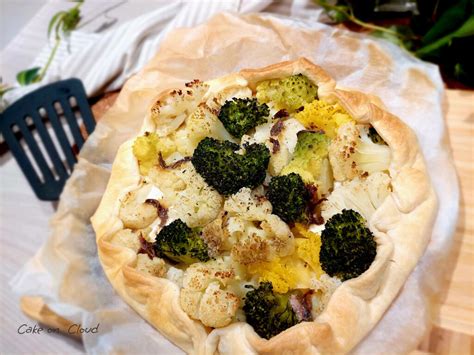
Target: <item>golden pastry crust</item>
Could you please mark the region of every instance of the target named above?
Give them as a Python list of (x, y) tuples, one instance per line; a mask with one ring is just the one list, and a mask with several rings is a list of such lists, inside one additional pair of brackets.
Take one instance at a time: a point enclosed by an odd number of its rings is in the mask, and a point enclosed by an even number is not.
[[(212, 330), (193, 320), (181, 309), (179, 302), (179, 287), (169, 280), (141, 273), (133, 268), (137, 256), (132, 249), (112, 244), (111, 239), (116, 232), (124, 228), (119, 216), (120, 199), (124, 192), (137, 187), (140, 182), (138, 166), (132, 152), (132, 141), (127, 141), (120, 147), (113, 165), (111, 177), (100, 205), (92, 220), (96, 235), (99, 257), (108, 278), (121, 297), (144, 318), (175, 344), (187, 352), (203, 354), (230, 353), (240, 354), (256, 352), (264, 354), (291, 353), (297, 354), (322, 353), (344, 353), (353, 348), (377, 323), (396, 296), (423, 253), (429, 241), (436, 210), (436, 197), (428, 176), (423, 158), (415, 135), (401, 120), (382, 109), (379, 100), (359, 92), (337, 89), (335, 82), (323, 69), (302, 58), (295, 61), (279, 63), (262, 69), (246, 70), (220, 79), (226, 81), (246, 82), (253, 91), (259, 81), (302, 73), (317, 84), (319, 97), (327, 101), (337, 101), (359, 122), (372, 124), (391, 148), (392, 158), (390, 169), (393, 191), (368, 221), (377, 241), (377, 256), (368, 270), (360, 276), (345, 282), (336, 289), (323, 313), (314, 322), (303, 322), (268, 340), (260, 338), (247, 323), (235, 323), (223, 328)], [(143, 132), (154, 126), (148, 117), (144, 123)]]

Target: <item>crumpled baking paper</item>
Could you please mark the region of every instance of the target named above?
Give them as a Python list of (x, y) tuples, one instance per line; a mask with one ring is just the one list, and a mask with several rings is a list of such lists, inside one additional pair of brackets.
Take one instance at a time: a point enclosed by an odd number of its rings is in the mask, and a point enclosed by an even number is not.
[(219, 14), (201, 26), (176, 30), (168, 35), (156, 57), (139, 73), (126, 83), (116, 103), (102, 119), (82, 150), (79, 161), (66, 185), (57, 212), (51, 222), (52, 235), (37, 254), (11, 282), (18, 294), (42, 296), (50, 308), (62, 316), (85, 327), (92, 327), (100, 323), (100, 334), (84, 334), (83, 339), (85, 349), (90, 353), (182, 353), (143, 320), (116, 295), (104, 275), (96, 253), (95, 237), (89, 219), (97, 207), (108, 180), (112, 163), (119, 145), (138, 132), (149, 103), (162, 90), (178, 86), (193, 79), (207, 80), (246, 68), (255, 68), (282, 61), (304, 56), (321, 66), (343, 87), (357, 89), (380, 97), (389, 111), (395, 114), (408, 124), (416, 133), (425, 156), (432, 182), (441, 201), (431, 241), (424, 255), (397, 298), (373, 331), (353, 350), (356, 354), (379, 353), (405, 353), (415, 348), (429, 326), (431, 306), (435, 300), (443, 279), (439, 265), (447, 260), (457, 219), (459, 190), (443, 118), (444, 98), (443, 84), (436, 66), (422, 62), (390, 43), (313, 22), (266, 15), (251, 15), (240, 17), (229, 14)]

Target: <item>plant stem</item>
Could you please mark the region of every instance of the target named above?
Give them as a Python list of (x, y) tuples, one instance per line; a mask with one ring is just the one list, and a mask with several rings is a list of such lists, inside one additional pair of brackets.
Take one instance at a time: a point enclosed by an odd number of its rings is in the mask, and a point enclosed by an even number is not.
[[(59, 26), (56, 26), (56, 29), (55, 44), (49, 56), (46, 64), (41, 70), (38, 76), (34, 81), (35, 82), (39, 82), (43, 79), (53, 60), (61, 42), (62, 37), (61, 36), (59, 32), (60, 28)], [(84, 0), (81, 0), (77, 2), (77, 3), (73, 8), (69, 10), (69, 14), (72, 10), (79, 10), (79, 9), (82, 5)], [(72, 29), (68, 29), (68, 33), (69, 32), (73, 29), (71, 28)]]
[(398, 37), (402, 38), (406, 38), (407, 37), (395, 31), (388, 29), (384, 27), (364, 22), (358, 19), (352, 15), (349, 15), (348, 17), (350, 21), (364, 28), (376, 31), (379, 31), (391, 34)]
[(323, 7), (326, 11), (331, 10), (339, 12), (345, 15), (347, 19), (351, 22), (356, 24), (364, 28), (375, 31), (379, 31), (387, 33), (393, 35), (402, 39), (406, 39), (406, 36), (395, 31), (388, 29), (384, 27), (365, 22), (360, 20), (353, 15), (352, 11), (349, 12), (339, 6), (330, 5), (320, 0), (316, 0), (317, 4)]
[(55, 43), (55, 44), (48, 58), (48, 60), (45, 66), (42, 68), (40, 73), (38, 77), (35, 81), (36, 82), (38, 82), (42, 80), (52, 62), (52, 61), (61, 42), (61, 38), (59, 37), (57, 37)]

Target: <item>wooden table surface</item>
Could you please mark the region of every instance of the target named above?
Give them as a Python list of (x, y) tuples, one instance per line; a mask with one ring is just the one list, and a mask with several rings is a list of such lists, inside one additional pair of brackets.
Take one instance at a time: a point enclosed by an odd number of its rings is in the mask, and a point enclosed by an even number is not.
[[(447, 90), (447, 97), (448, 109), (446, 117), (450, 141), (461, 187), (461, 200), (459, 220), (454, 238), (455, 242), (453, 251), (456, 261), (451, 274), (446, 275), (445, 286), (441, 296), (441, 303), (436, 306), (433, 319), (434, 327), (419, 347), (420, 352), (443, 354), (474, 354), (474, 162), (473, 158), (474, 154), (474, 91)], [(445, 267), (451, 268), (451, 264)]]
[[(455, 251), (456, 259), (452, 274), (446, 276), (446, 285), (441, 298), (442, 302), (435, 307), (434, 327), (414, 354), (434, 353), (439, 354), (474, 354), (474, 204), (473, 185), (474, 169), (473, 154), (474, 120), (474, 92), (467, 91), (447, 90), (448, 111), (446, 116), (451, 144), (461, 186), (461, 205), (459, 221), (455, 236)], [(25, 349), (14, 353), (46, 353), (50, 354), (71, 353), (83, 353), (80, 344), (72, 339), (61, 339), (60, 335), (54, 336), (48, 335), (24, 338), (17, 335), (15, 330), (21, 322), (28, 322), (26, 318), (20, 311), (18, 299), (3, 292), (0, 307), (8, 312), (8, 316), (1, 324), (0, 343), (8, 345), (5, 349)], [(25, 250), (20, 240), (9, 239), (2, 235), (2, 260), (7, 261), (6, 267), (1, 269), (2, 287), (6, 286), (6, 280), (12, 276), (24, 262), (28, 254), (32, 256), (34, 247)], [(36, 318), (51, 319), (51, 314), (39, 308), (36, 299), (31, 305), (31, 314)], [(114, 98), (109, 97), (102, 107), (95, 107), (97, 116), (111, 104)], [(47, 213), (52, 212), (51, 207), (38, 204)], [(15, 257), (19, 250), (24, 251), (21, 258)], [(1, 179), (8, 183), (8, 176), (3, 175)], [(6, 212), (5, 208), (0, 212)]]

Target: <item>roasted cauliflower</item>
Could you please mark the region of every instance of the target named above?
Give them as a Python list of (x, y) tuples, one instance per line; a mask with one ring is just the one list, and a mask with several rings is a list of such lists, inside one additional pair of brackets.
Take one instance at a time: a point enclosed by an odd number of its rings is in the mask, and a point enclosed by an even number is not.
[(235, 194), (227, 198), (224, 204), (224, 210), (228, 212), (230, 216), (238, 216), (244, 220), (253, 221), (263, 221), (272, 211), (272, 206), (263, 194), (260, 195), (258, 189), (252, 191), (250, 188), (242, 188)]
[(223, 327), (229, 324), (235, 316), (241, 301), (233, 285), (240, 279), (239, 271), (228, 258), (226, 259), (222, 258), (204, 263), (196, 263), (187, 268), (184, 274), (182, 282), (183, 286), (180, 295), (180, 303), (183, 309), (191, 318), (199, 320), (205, 325), (211, 327)]
[(166, 266), (164, 260), (158, 257), (153, 257), (151, 260), (148, 255), (144, 254), (137, 254), (137, 260), (136, 269), (141, 272), (154, 276), (159, 277), (163, 277), (167, 273)]
[(368, 136), (367, 130), (363, 126), (358, 126), (353, 122), (349, 122), (340, 127), (335, 138), (331, 142), (329, 149), (329, 157), (331, 165), (333, 169), (334, 178), (338, 181), (350, 180), (360, 175), (364, 175), (381, 171), (388, 171), (391, 160), (391, 155), (390, 148), (386, 145), (374, 143)]
[(255, 262), (271, 260), (274, 256), (284, 256), (290, 254), (294, 251), (294, 240), (290, 229), (278, 216), (271, 214), (272, 207), (270, 203), (263, 194), (263, 190), (251, 190), (247, 188), (243, 188), (236, 194), (228, 198), (224, 204), (224, 210), (229, 216), (226, 227), (227, 232), (229, 237), (228, 242), (232, 245), (231, 254), (234, 259), (245, 265)]
[(173, 169), (169, 169), (155, 167), (150, 173), (150, 177), (156, 185), (160, 186), (161, 191), (162, 191), (169, 206), (169, 215), (171, 219), (180, 219), (190, 227), (202, 227), (214, 220), (219, 214), (223, 204), (224, 199), (218, 192), (208, 185), (196, 171), (191, 163), (188, 161)]
[(177, 130), (191, 113), (197, 108), (203, 97), (209, 89), (209, 85), (206, 84), (199, 81), (189, 82), (184, 90), (180, 89), (173, 90), (163, 96), (153, 104), (150, 111), (151, 115), (151, 120), (156, 124), (156, 132), (159, 137), (164, 137)]
[(142, 185), (136, 190), (128, 192), (124, 197), (121, 202), (119, 213), (119, 217), (122, 221), (125, 228), (135, 229), (134, 230), (147, 227), (155, 221), (159, 217), (158, 213), (157, 206), (154, 202), (146, 199), (146, 194), (150, 187), (146, 185)]
[(324, 220), (327, 220), (335, 214), (345, 209), (351, 209), (360, 213), (366, 220), (370, 220), (370, 218), (375, 211), (382, 203), (391, 191), (390, 178), (388, 174), (381, 172), (370, 174), (367, 178), (356, 178), (350, 181), (345, 182), (335, 188), (331, 194), (321, 205), (321, 213)]

